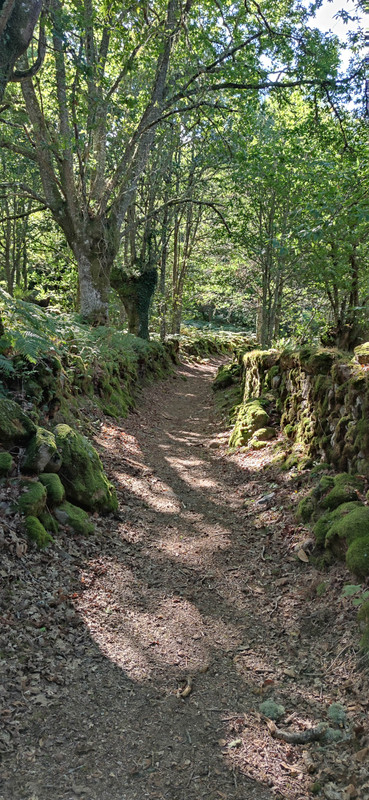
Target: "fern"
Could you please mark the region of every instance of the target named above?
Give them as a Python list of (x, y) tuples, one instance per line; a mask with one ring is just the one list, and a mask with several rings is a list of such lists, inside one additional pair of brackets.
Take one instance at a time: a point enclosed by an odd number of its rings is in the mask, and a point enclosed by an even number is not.
[[(13, 365), (11, 361), (1, 354), (0, 355), (0, 370), (3, 374), (8, 375), (15, 372)], [(1, 339), (0, 341), (0, 348), (1, 346)]]

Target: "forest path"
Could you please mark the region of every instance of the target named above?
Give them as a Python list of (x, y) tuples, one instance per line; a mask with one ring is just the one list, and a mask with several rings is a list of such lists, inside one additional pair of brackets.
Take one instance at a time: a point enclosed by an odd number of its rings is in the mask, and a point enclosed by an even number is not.
[[(242, 456), (227, 456), (223, 431), (213, 403), (211, 384), (218, 362), (181, 365), (174, 377), (146, 388), (137, 411), (120, 424), (105, 422), (96, 440), (107, 468), (118, 489), (120, 509), (116, 519), (109, 517), (98, 522), (103, 535), (84, 540), (77, 537), (66, 555), (59, 556), (57, 583), (67, 585), (72, 571), (75, 591), (71, 591), (70, 625), (64, 617), (58, 637), (47, 652), (52, 689), (36, 707), (28, 702), (27, 723), (20, 729), (19, 756), (6, 760), (2, 800), (222, 800), (306, 800), (315, 777), (309, 773), (324, 760), (325, 781), (338, 780), (343, 787), (350, 782), (347, 765), (350, 755), (341, 750), (337, 767), (334, 751), (317, 754), (318, 745), (293, 746), (272, 737), (258, 708), (268, 698), (285, 705), (286, 714), (280, 726), (297, 730), (326, 719), (327, 708), (348, 676), (352, 643), (345, 627), (339, 626), (328, 596), (316, 597), (315, 586), (323, 579), (311, 565), (297, 560), (291, 549), (300, 534), (288, 508), (295, 491), (289, 475), (260, 472), (268, 451)], [(45, 660), (43, 634), (37, 664)], [(351, 686), (350, 703), (358, 700)], [(53, 567), (49, 565), (49, 580), (53, 579)]]

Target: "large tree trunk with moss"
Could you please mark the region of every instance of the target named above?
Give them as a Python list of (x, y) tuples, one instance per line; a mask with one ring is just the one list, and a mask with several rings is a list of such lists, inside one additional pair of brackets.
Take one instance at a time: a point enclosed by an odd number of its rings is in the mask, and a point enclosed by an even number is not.
[(121, 270), (114, 269), (111, 276), (111, 284), (116, 290), (124, 306), (128, 319), (129, 332), (143, 339), (149, 339), (149, 310), (152, 297), (154, 293), (157, 282), (157, 269), (151, 269), (143, 272), (138, 276), (127, 276), (123, 274)]
[(93, 325), (103, 325), (108, 323), (109, 303), (110, 277), (110, 267), (109, 263), (95, 253), (89, 253), (77, 247), (74, 250), (78, 266), (79, 284), (79, 297), (80, 313), (84, 319)]

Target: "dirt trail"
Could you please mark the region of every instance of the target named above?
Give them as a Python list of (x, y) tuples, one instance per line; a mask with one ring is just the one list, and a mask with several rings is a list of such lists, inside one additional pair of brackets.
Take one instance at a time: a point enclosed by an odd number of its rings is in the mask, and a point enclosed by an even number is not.
[[(326, 720), (328, 704), (338, 700), (349, 705), (364, 734), (366, 706), (360, 700), (368, 681), (357, 673), (353, 639), (347, 629), (347, 614), (340, 627), (330, 594), (342, 584), (341, 572), (333, 573), (326, 595), (317, 599), (314, 587), (325, 578), (309, 565), (295, 560), (291, 548), (297, 534), (288, 507), (294, 489), (285, 476), (266, 477), (259, 469), (266, 453), (250, 458), (230, 458), (213, 441), (222, 428), (214, 412), (211, 385), (217, 363), (181, 366), (176, 377), (147, 388), (137, 411), (121, 424), (105, 423), (96, 441), (121, 498), (119, 516), (101, 521), (102, 538), (66, 540), (55, 552), (42, 556), (48, 585), (36, 570), (34, 579), (23, 570), (20, 590), (38, 598), (33, 637), (10, 639), (10, 651), (14, 656), (13, 693), (6, 703), (19, 703), (5, 751), (0, 800), (201, 800), (306, 799), (314, 779), (312, 761), (325, 766), (324, 782), (339, 789), (353, 781), (351, 745), (336, 745), (322, 754), (317, 744), (297, 748), (272, 738), (258, 707), (268, 697), (286, 706), (282, 725), (298, 729)], [(47, 600), (46, 584), (54, 599), (59, 591), (60, 603)], [(24, 637), (28, 622), (20, 610)], [(33, 674), (30, 684), (21, 672)], [(265, 503), (256, 501), (275, 492)], [(245, 500), (256, 500), (248, 509)]]

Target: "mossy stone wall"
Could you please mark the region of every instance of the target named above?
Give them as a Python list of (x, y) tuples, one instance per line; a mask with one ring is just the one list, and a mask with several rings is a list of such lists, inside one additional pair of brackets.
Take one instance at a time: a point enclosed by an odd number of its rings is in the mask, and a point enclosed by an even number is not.
[(244, 402), (272, 392), (280, 416), (281, 426), (294, 449), (306, 457), (324, 461), (341, 471), (358, 472), (369, 476), (369, 374), (364, 366), (365, 360), (361, 361), (361, 347), (356, 349), (354, 359), (350, 360), (350, 356), (335, 350), (306, 346), (295, 352), (274, 350), (264, 351), (255, 350), (243, 356), (242, 371)]

